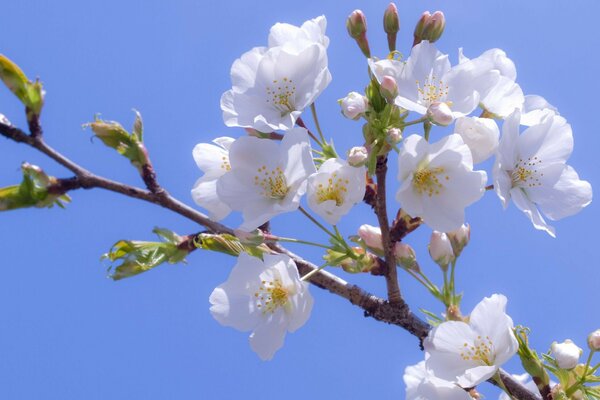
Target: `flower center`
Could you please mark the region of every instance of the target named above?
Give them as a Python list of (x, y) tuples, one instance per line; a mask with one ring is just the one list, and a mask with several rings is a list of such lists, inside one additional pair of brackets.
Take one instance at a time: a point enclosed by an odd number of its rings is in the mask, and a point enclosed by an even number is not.
[(318, 203), (322, 203), (326, 201), (331, 200), (335, 201), (336, 206), (341, 206), (344, 202), (347, 191), (347, 185), (349, 184), (349, 180), (340, 178), (337, 177), (337, 173), (335, 171), (328, 180), (327, 185), (319, 184), (316, 192), (317, 198)]
[(262, 190), (262, 195), (266, 197), (279, 200), (284, 199), (290, 189), (287, 185), (286, 179), (281, 168), (278, 167), (273, 170), (269, 170), (264, 165), (258, 169), (258, 175), (255, 176), (255, 185), (259, 186)]
[(460, 355), (463, 360), (468, 361), (477, 361), (481, 362), (485, 365), (489, 366), (493, 365), (495, 360), (494, 347), (493, 343), (489, 336), (482, 338), (482, 336), (478, 336), (476, 340), (471, 344), (465, 342), (460, 350)]
[(220, 168), (226, 171), (230, 171), (231, 170), (231, 166), (229, 162), (229, 160), (227, 156), (223, 156), (222, 159), (221, 166)]
[(426, 78), (422, 88), (418, 79), (416, 82), (417, 88), (420, 102), (428, 107), (432, 103), (438, 101), (443, 102), (446, 98), (448, 94), (448, 85), (444, 84), (443, 80), (438, 80), (435, 76), (431, 75), (432, 76)]
[(520, 159), (515, 165), (514, 169), (510, 173), (513, 187), (520, 186), (520, 187), (529, 188), (541, 186), (540, 178), (545, 174), (539, 173), (537, 167), (543, 163), (537, 156), (534, 157), (530, 157), (526, 160)]
[[(425, 194), (429, 197), (440, 194), (440, 191), (445, 187), (440, 181), (440, 175), (444, 174), (445, 170), (441, 167), (431, 168), (418, 168), (413, 174), (412, 182), (415, 189), (419, 195)], [(442, 178), (448, 181), (450, 176), (446, 175)]]
[(261, 281), (261, 285), (258, 290), (254, 294), (257, 308), (261, 310), (263, 314), (274, 313), (278, 308), (287, 304), (289, 295), (288, 290), (284, 288), (279, 278), (272, 281)]
[(272, 80), (273, 86), (267, 86), (266, 90), (267, 96), (267, 103), (271, 104), (281, 112), (282, 116), (295, 110), (294, 101), (296, 91), (296, 87), (292, 80), (286, 77), (281, 80)]

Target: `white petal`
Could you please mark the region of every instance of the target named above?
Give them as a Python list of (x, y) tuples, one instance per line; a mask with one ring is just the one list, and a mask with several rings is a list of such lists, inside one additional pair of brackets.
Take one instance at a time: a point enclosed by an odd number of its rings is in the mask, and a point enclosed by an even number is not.
[(528, 95), (525, 96), (522, 108), (522, 113), (521, 124), (524, 125), (529, 126), (541, 123), (541, 121), (550, 115), (554, 114), (558, 114), (557, 108), (548, 103), (546, 99), (537, 95)]
[(287, 327), (287, 319), (283, 309), (278, 309), (275, 313), (268, 316), (255, 328), (249, 339), (252, 350), (257, 353), (261, 360), (266, 361), (272, 359), (276, 351), (280, 349), (283, 346)]
[[(193, 157), (198, 167), (205, 173), (205, 177), (217, 178), (227, 172), (227, 168), (229, 158), (228, 155), (228, 151), (221, 147), (216, 145), (205, 143), (200, 143), (195, 146), (193, 150)], [(217, 138), (215, 141), (224, 139), (226, 141), (232, 138)]]
[(467, 388), (473, 387), (485, 381), (490, 378), (495, 374), (498, 369), (498, 366), (478, 366), (466, 370), (464, 375), (460, 376), (457, 381), (458, 385)]
[(302, 128), (295, 128), (286, 132), (281, 143), (281, 160), (280, 162), (284, 169), (284, 175), (289, 186), (295, 185), (307, 179), (307, 177), (316, 171), (312, 156), (311, 148), (308, 135), (306, 129)]
[(513, 200), (516, 206), (527, 215), (536, 229), (546, 231), (550, 236), (555, 237), (555, 230), (552, 226), (548, 225), (540, 213), (536, 206), (527, 196), (525, 192), (521, 189), (517, 187), (512, 189), (510, 193)]
[(231, 68), (231, 78), (234, 91), (242, 92), (253, 86), (256, 78), (256, 72), (259, 63), (267, 49), (263, 47), (256, 47), (243, 54), (240, 59), (235, 60)]
[(232, 210), (218, 197), (217, 190), (217, 179), (206, 179), (203, 177), (198, 180), (191, 191), (192, 197), (197, 204), (209, 211), (210, 219), (218, 221), (224, 219)]
[(499, 130), (497, 124), (493, 119), (472, 117), (464, 117), (456, 120), (455, 129), (455, 133), (459, 134), (471, 151), (473, 158), (473, 163), (476, 164), (486, 160), (496, 151), (499, 141)]
[(553, 115), (539, 124), (534, 125), (526, 129), (521, 135), (518, 140), (518, 147), (520, 155), (523, 159), (536, 156), (544, 163), (565, 162), (571, 154), (573, 149), (573, 139), (571, 127), (561, 116)]
[(571, 167), (567, 165), (563, 170), (557, 182), (550, 190), (546, 190), (543, 196), (536, 200), (537, 204), (545, 215), (552, 220), (556, 220), (576, 214), (592, 202), (592, 188), (589, 182), (580, 179), (576, 171)]
[(404, 373), (403, 378), (406, 388), (406, 399), (416, 399), (418, 386), (429, 376), (425, 366), (425, 361), (422, 361), (417, 364), (406, 367)]

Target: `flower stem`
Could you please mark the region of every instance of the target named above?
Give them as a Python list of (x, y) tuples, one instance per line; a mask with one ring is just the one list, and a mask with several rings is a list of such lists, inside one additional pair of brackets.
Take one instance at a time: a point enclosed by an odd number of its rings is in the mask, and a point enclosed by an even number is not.
[(418, 124), (426, 121), (428, 119), (425, 117), (423, 117), (416, 120), (412, 121), (411, 121), (404, 123), (401, 124), (401, 128), (403, 128), (409, 126)]
[(432, 125), (430, 122), (426, 121), (424, 123), (424, 137), (426, 141), (429, 141), (430, 132), (432, 127)]
[(333, 238), (337, 239), (337, 235), (332, 232), (323, 225), (312, 216), (301, 206), (300, 205), (299, 210), (302, 213), (310, 220), (321, 229)]
[(328, 264), (329, 263), (326, 263), (321, 266), (317, 268), (312, 270), (300, 278), (301, 281), (306, 281), (312, 276), (324, 269)]
[(322, 132), (319, 121), (317, 115), (316, 107), (314, 102), (310, 105), (312, 115), (316, 128), (323, 143), (327, 142), (326, 141)]
[(290, 238), (277, 237), (276, 241), (283, 242), (293, 243), (309, 245), (324, 248), (329, 250), (329, 246), (309, 241), (302, 240), (298, 239)]
[(301, 127), (305, 129), (310, 137), (320, 146), (323, 147), (323, 143), (308, 129), (301, 117), (298, 117), (296, 121), (296, 124)]

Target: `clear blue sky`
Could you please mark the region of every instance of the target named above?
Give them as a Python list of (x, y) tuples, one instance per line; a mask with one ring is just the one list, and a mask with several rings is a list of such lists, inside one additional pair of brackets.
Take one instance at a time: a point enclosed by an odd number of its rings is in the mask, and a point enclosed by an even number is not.
[[(222, 255), (198, 251), (189, 257), (187, 265), (165, 266), (138, 277), (115, 283), (106, 278), (106, 267), (98, 258), (118, 239), (153, 239), (152, 227), (164, 226), (183, 234), (199, 231), (193, 223), (154, 206), (100, 191), (78, 191), (66, 210), (23, 210), (1, 214), (0, 247), (2, 251), (0, 295), (0, 399), (116, 399), (349, 398), (403, 399), (402, 370), (423, 359), (415, 339), (400, 329), (363, 318), (361, 311), (345, 301), (312, 287), (316, 306), (307, 325), (287, 338), (285, 346), (270, 363), (261, 362), (247, 345), (247, 334), (219, 326), (208, 313), (208, 295), (226, 277), (235, 260)], [(144, 115), (146, 141), (163, 185), (174, 195), (191, 204), (189, 189), (200, 175), (190, 154), (194, 145), (222, 135), (238, 136), (244, 132), (223, 126), (219, 104), (220, 95), (230, 87), (230, 63), (251, 47), (265, 44), (269, 27), (279, 21), (297, 24), (323, 13), (328, 17), (329, 53), (333, 82), (317, 102), (325, 132), (333, 137), (340, 151), (361, 143), (360, 125), (342, 118), (336, 100), (352, 90), (361, 90), (366, 84), (366, 62), (345, 32), (345, 17), (355, 8), (363, 8), (369, 20), (370, 41), (376, 54), (385, 55), (386, 43), (380, 24), (386, 1), (143, 1), (60, 1), (23, 0), (3, 2), (0, 51), (16, 61), (31, 77), (40, 76), (48, 92), (42, 120), (49, 143), (94, 172), (138, 185), (137, 175), (128, 163), (80, 128), (97, 113), (130, 127), (133, 107)], [(494, 193), (490, 193), (467, 211), (473, 238), (458, 265), (458, 285), (465, 293), (463, 310), (467, 312), (485, 296), (497, 292), (506, 294), (514, 321), (531, 327), (533, 345), (545, 352), (553, 340), (572, 339), (583, 347), (587, 333), (600, 327), (597, 295), (599, 279), (597, 225), (600, 215), (594, 203), (577, 216), (556, 223), (558, 240), (533, 229), (528, 219), (512, 205), (505, 213)], [(439, 47), (456, 61), (456, 49), (462, 46), (471, 58), (492, 47), (503, 48), (517, 65), (518, 81), (526, 93), (544, 95), (572, 123), (576, 146), (570, 164), (593, 185), (599, 182), (598, 77), (600, 38), (593, 17), (600, 12), (600, 3), (579, 1), (472, 1), (453, 2), (427, 1), (398, 3), (401, 19), (400, 48), (408, 52), (414, 23), (423, 10), (444, 10), (448, 23)], [(36, 163), (51, 173), (65, 178), (71, 174), (25, 147), (0, 138), (0, 186), (19, 182), (21, 161)], [(401, 289), (412, 307), (441, 311), (425, 291), (401, 272)], [(297, 231), (300, 216), (282, 216), (272, 224), (277, 233), (324, 239), (310, 226)], [(0, 91), (0, 112), (24, 127), (22, 111), (14, 97), (4, 87)], [(422, 266), (440, 279), (426, 254), (425, 243), (431, 231), (423, 227), (408, 240), (418, 250)], [(364, 204), (341, 224), (345, 234), (353, 234), (360, 223), (376, 221)], [(342, 275), (382, 296), (385, 292), (382, 278)], [(318, 263), (320, 255), (312, 250), (304, 253)], [(521, 373), (516, 359), (507, 368)], [(496, 393), (486, 385), (483, 393)]]

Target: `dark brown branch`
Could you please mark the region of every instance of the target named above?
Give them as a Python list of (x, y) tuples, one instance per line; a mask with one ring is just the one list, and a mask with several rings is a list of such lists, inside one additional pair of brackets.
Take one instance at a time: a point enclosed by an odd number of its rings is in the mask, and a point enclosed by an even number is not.
[[(74, 173), (75, 177), (59, 180), (50, 188), (57, 193), (63, 193), (81, 188), (85, 189), (100, 188), (159, 205), (187, 218), (205, 227), (212, 233), (233, 233), (232, 229), (211, 220), (203, 214), (193, 209), (166, 193), (159, 195), (155, 193), (98, 176), (79, 166), (43, 142), (40, 136), (34, 137), (13, 126), (0, 123), (0, 134), (18, 143), (25, 143), (45, 154)], [(431, 327), (411, 312), (400, 296), (398, 287), (399, 303), (383, 300), (344, 280), (326, 271), (316, 272), (310, 279), (311, 284), (344, 298), (364, 310), (365, 317), (371, 317), (379, 321), (398, 326), (408, 331), (419, 339), (420, 345), (427, 335)], [(536, 396), (525, 388), (504, 371), (500, 371), (503, 382), (512, 395), (521, 400), (537, 400)], [(390, 271), (391, 242), (390, 237), (385, 200), (377, 202), (380, 220), (382, 230), (382, 236), (386, 235), (385, 243), (387, 243), (386, 262)], [(314, 270), (316, 266), (277, 244), (269, 244), (271, 248), (279, 253), (286, 254), (294, 259), (302, 276)], [(381, 167), (378, 161), (377, 176), (381, 181), (378, 187), (378, 198), (386, 197), (380, 193), (385, 193), (385, 175), (387, 168), (384, 159)], [(195, 235), (190, 235), (182, 242), (182, 246), (193, 246), (192, 240)], [(391, 270), (396, 270), (395, 260), (393, 266)]]
[(388, 294), (388, 301), (393, 304), (396, 304), (402, 307), (408, 308), (401, 296), (397, 275), (396, 262), (393, 252), (394, 243), (390, 239), (390, 233), (389, 220), (387, 215), (386, 192), (387, 156), (379, 156), (377, 159), (376, 173), (377, 181), (377, 192), (375, 212), (378, 218), (381, 231), (382, 241), (387, 269), (385, 275)]

